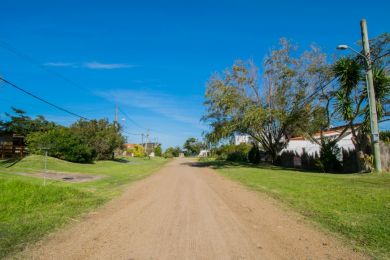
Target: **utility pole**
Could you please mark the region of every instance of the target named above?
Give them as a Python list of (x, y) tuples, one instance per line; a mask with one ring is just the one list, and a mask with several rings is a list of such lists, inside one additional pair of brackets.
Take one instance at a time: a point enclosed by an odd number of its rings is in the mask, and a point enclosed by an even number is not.
[(115, 114), (115, 118), (114, 125), (117, 126), (118, 122), (118, 104), (116, 104)]
[(147, 150), (149, 141), (149, 129), (147, 129), (146, 139), (145, 150), (146, 153), (149, 157), (149, 154)]
[(372, 67), (372, 63), (370, 55), (370, 50), (368, 36), (366, 20), (362, 19), (360, 23), (361, 27), (361, 32), (364, 54), (366, 58), (366, 63), (367, 68), (366, 72), (367, 86), (367, 91), (368, 93), (370, 117), (372, 145), (373, 150), (375, 171), (380, 172), (382, 171), (381, 162), (381, 158), (379, 140), (379, 131), (377, 115), (376, 102), (374, 86), (373, 81)]

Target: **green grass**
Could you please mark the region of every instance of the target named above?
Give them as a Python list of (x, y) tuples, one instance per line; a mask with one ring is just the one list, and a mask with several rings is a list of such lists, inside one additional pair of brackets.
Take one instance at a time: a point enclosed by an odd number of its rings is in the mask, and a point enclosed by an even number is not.
[(0, 259), (21, 250), (28, 244), (39, 240), (46, 234), (60, 227), (81, 215), (101, 205), (121, 193), (126, 185), (131, 182), (147, 176), (163, 165), (167, 161), (161, 158), (143, 159), (132, 158), (129, 164), (125, 161), (100, 161), (93, 164), (80, 164), (68, 162), (48, 157), (48, 171), (71, 172), (88, 174), (103, 175), (101, 179), (90, 182), (80, 183), (65, 183), (61, 181), (53, 181), (47, 180), (47, 185), (43, 186), (42, 179), (24, 176), (16, 173), (30, 173), (41, 171), (44, 167), (43, 156), (31, 155), (18, 162), (6, 161), (0, 161)]
[(216, 161), (203, 163), (212, 166), (225, 176), (242, 183), (255, 190), (264, 192), (284, 202), (308, 218), (327, 230), (340, 235), (345, 240), (355, 248), (379, 259), (390, 259), (390, 174), (328, 174), (303, 172), (267, 166), (259, 167), (248, 165), (235, 165)]

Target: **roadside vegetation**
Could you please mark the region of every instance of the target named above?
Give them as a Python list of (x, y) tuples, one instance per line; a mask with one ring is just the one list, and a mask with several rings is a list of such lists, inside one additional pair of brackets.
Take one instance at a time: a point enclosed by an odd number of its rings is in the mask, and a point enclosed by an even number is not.
[[(217, 159), (201, 159), (199, 163), (214, 167), (225, 176), (242, 183), (256, 190), (264, 192), (286, 203), (308, 218), (329, 231), (339, 234), (356, 248), (365, 252), (376, 258), (390, 258), (390, 173), (372, 173), (373, 163), (370, 117), (366, 80), (366, 61), (363, 55), (354, 53), (330, 60), (318, 46), (313, 45), (307, 50), (298, 50), (297, 46), (289, 40), (282, 38), (278, 46), (271, 49), (259, 68), (251, 61), (237, 61), (229, 68), (218, 74), (214, 74), (208, 81), (205, 96), (205, 113), (202, 119), (211, 128), (204, 136), (212, 157)], [(379, 122), (389, 120), (389, 98), (390, 94), (389, 55), (390, 34), (384, 33), (370, 40), (374, 88)], [(319, 147), (319, 151), (309, 155), (304, 148), (298, 151), (285, 151), (293, 137), (299, 137)], [(350, 134), (353, 150), (343, 150), (339, 145), (339, 141)], [(389, 143), (389, 131), (381, 133), (380, 139), (387, 148)], [(236, 145), (236, 136), (247, 137), (243, 143)], [(280, 167), (281, 165), (301, 168), (297, 171)], [(338, 130), (329, 135), (325, 134), (337, 126)], [(338, 174), (347, 172), (359, 172), (360, 174)], [(389, 167), (388, 161), (384, 161), (384, 168)]]
[[(246, 135), (250, 137), (253, 147), (258, 150), (264, 160), (276, 165), (280, 165), (280, 157), (292, 138), (300, 136), (320, 147), (319, 153), (313, 157), (312, 168), (324, 172), (340, 172), (347, 171), (340, 155), (341, 150), (337, 143), (349, 134), (354, 147), (351, 153), (357, 172), (368, 172), (372, 170), (373, 162), (371, 147), (369, 107), (366, 83), (366, 62), (364, 56), (356, 53), (331, 60), (315, 44), (306, 50), (298, 50), (298, 46), (286, 39), (282, 38), (279, 45), (269, 51), (260, 68), (251, 61), (236, 61), (231, 67), (218, 74), (214, 74), (208, 81), (205, 96), (206, 111), (202, 120), (210, 126), (210, 131), (205, 134), (206, 142), (216, 147), (230, 142), (235, 135)], [(370, 40), (375, 97), (379, 121), (389, 119), (388, 109), (390, 92), (389, 55), (390, 34), (385, 33)], [(341, 130), (331, 136), (324, 134), (335, 126), (339, 126)]]
[(288, 205), (310, 220), (326, 230), (340, 236), (355, 248), (368, 254), (378, 259), (390, 259), (390, 177), (389, 173), (381, 174), (324, 174), (304, 172), (267, 165), (262, 166), (250, 164), (236, 163), (209, 159), (203, 160), (202, 164), (211, 166), (223, 175), (231, 179), (239, 182), (255, 190), (264, 192)]
[(7, 160), (0, 161), (0, 258), (21, 250), (27, 245), (41, 239), (46, 234), (78, 218), (82, 213), (86, 213), (101, 205), (121, 193), (127, 184), (145, 177), (155, 171), (167, 161), (162, 158), (153, 158), (149, 159), (137, 158), (114, 160), (104, 160), (86, 164), (74, 163), (50, 157), (47, 160), (47, 167), (49, 172), (74, 173), (89, 175), (97, 175), (102, 178), (88, 182), (72, 183), (56, 180), (47, 179), (44, 187), (42, 178), (25, 176), (30, 173), (42, 172), (44, 168), (44, 156), (38, 155), (30, 155), (19, 161)]
[(109, 123), (108, 119), (90, 120), (80, 119), (68, 127), (56, 124), (47, 120), (42, 116), (38, 116), (33, 118), (27, 115), (26, 111), (12, 107), (12, 113), (6, 113), (6, 120), (0, 120), (0, 135), (9, 135), (16, 134), (24, 137), (23, 145), (26, 145), (29, 152), (35, 154), (44, 154), (46, 153), (50, 156), (73, 162), (89, 163), (95, 160), (102, 160), (113, 159), (115, 151), (122, 148), (126, 138), (121, 134), (121, 126), (116, 123)]

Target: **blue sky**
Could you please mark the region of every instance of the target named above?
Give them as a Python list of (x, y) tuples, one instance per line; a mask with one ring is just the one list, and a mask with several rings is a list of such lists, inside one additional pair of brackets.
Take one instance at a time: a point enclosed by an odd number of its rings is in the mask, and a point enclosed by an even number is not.
[[(126, 119), (126, 131), (132, 133), (145, 133), (147, 128), (151, 128), (151, 137), (159, 140), (165, 146), (182, 145), (186, 138), (192, 136), (199, 137), (207, 127), (199, 121), (204, 109), (202, 105), (206, 81), (213, 73), (227, 68), (237, 59), (252, 59), (259, 65), (269, 49), (277, 44), (280, 37), (291, 39), (303, 49), (315, 42), (331, 55), (336, 53), (335, 46), (341, 43), (353, 45), (360, 39), (360, 18), (367, 18), (370, 38), (389, 31), (390, 23), (388, 16), (390, 1), (333, 1), (119, 1), (32, 1), (4, 0), (1, 7), (0, 20), (0, 41), (17, 51), (18, 55), (0, 46), (0, 75), (34, 93), (70, 110), (89, 118), (114, 118), (116, 103), (137, 125)], [(0, 117), (4, 115), (11, 105), (26, 110), (31, 115), (42, 114), (50, 120), (66, 125), (72, 123), (75, 118), (32, 99), (2, 83), (0, 87)], [(128, 134), (129, 142), (140, 142), (140, 136)], [(71, 83), (56, 76), (55, 72), (69, 79)], [(30, 62), (22, 54), (32, 57), (35, 62)], [(387, 124), (381, 128), (389, 128)]]

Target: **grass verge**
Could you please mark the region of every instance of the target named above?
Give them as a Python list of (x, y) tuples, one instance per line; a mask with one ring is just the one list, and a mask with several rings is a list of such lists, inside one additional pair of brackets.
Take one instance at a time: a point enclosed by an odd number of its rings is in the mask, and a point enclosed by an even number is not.
[(0, 259), (23, 249), (26, 245), (40, 239), (46, 234), (67, 223), (81, 214), (89, 211), (101, 205), (121, 193), (126, 185), (131, 182), (147, 176), (163, 165), (167, 161), (161, 158), (143, 159), (133, 158), (129, 161), (100, 161), (93, 164), (80, 164), (68, 162), (49, 157), (47, 163), (49, 171), (68, 172), (102, 175), (101, 179), (89, 182), (79, 183), (65, 183), (61, 181), (47, 180), (46, 187), (42, 185), (42, 179), (24, 176), (17, 173), (30, 173), (41, 171), (44, 167), (44, 160), (43, 156), (31, 155), (18, 162), (8, 161), (0, 161)]
[(232, 164), (219, 161), (210, 161), (202, 163), (211, 166), (225, 176), (242, 183), (255, 190), (264, 192), (286, 203), (300, 213), (329, 231), (339, 234), (357, 249), (366, 253), (378, 259), (390, 259), (390, 174), (328, 174), (304, 172), (275, 167)]

